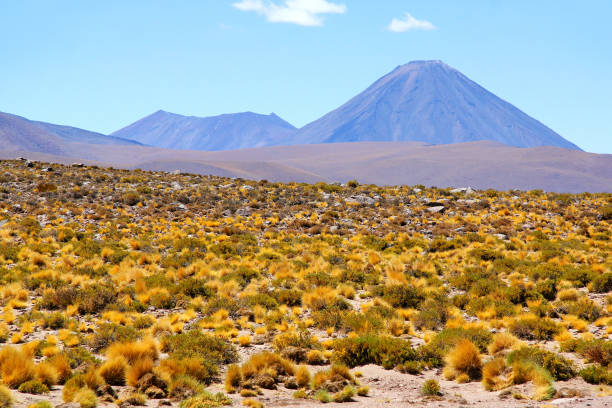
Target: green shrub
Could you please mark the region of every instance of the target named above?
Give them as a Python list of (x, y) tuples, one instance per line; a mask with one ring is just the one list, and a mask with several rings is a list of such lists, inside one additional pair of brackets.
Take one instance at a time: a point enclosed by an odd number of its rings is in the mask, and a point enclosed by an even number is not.
[(89, 341), (89, 346), (95, 351), (99, 351), (104, 349), (113, 343), (118, 342), (130, 342), (135, 341), (141, 338), (142, 334), (133, 327), (128, 327), (113, 323), (103, 323), (95, 332)]
[(510, 324), (509, 329), (514, 335), (522, 339), (529, 340), (551, 340), (553, 336), (559, 332), (559, 326), (552, 320), (548, 318), (527, 317), (525, 318), (520, 318), (516, 319)]
[(585, 297), (573, 302), (564, 302), (561, 307), (564, 308), (567, 313), (578, 316), (580, 318), (591, 322), (595, 320), (600, 317), (601, 313), (601, 309), (598, 304)]
[(557, 294), (557, 290), (556, 281), (552, 279), (545, 279), (537, 282), (536, 287), (536, 291), (542, 295), (545, 299), (550, 301), (555, 300)]
[(184, 400), (180, 403), (179, 408), (210, 408), (231, 405), (232, 403), (231, 399), (224, 394), (220, 392), (213, 394), (207, 391), (203, 391), (197, 395)]
[(441, 395), (441, 390), (438, 382), (434, 379), (429, 379), (424, 382), (421, 389), (423, 395), (428, 396), (437, 396)]
[(612, 342), (601, 339), (584, 340), (582, 339), (575, 339), (561, 343), (561, 350), (565, 352), (575, 352), (582, 356), (589, 362), (597, 363), (607, 367), (612, 361)]
[(492, 335), (489, 330), (482, 328), (465, 328), (459, 327), (457, 328), (446, 328), (437, 333), (429, 343), (421, 347), (419, 351), (428, 364), (438, 367), (442, 366), (444, 357), (461, 339), (467, 339), (477, 346), (480, 352), (486, 352), (487, 347), (492, 340)]
[(531, 362), (547, 370), (555, 380), (565, 381), (575, 377), (576, 373), (573, 363), (555, 353), (535, 347), (529, 347), (525, 346), (513, 351), (508, 355), (507, 360), (508, 365), (520, 362)]
[(77, 297), (78, 307), (79, 314), (95, 314), (101, 312), (107, 305), (116, 301), (117, 297), (117, 292), (115, 288), (103, 285), (93, 285), (81, 289)]
[(4, 385), (0, 385), (0, 408), (9, 408), (13, 406), (14, 400), (12, 396), (12, 394), (9, 388)]
[(238, 355), (234, 346), (214, 336), (202, 332), (198, 330), (192, 330), (187, 332), (175, 335), (168, 336), (162, 339), (162, 349), (168, 352), (170, 357), (179, 360), (191, 358), (197, 358), (210, 374), (209, 378), (200, 379), (205, 382), (211, 382), (212, 378), (218, 371), (217, 366), (221, 364), (229, 364), (238, 361)]
[[(46, 401), (39, 401), (27, 407), (30, 408), (54, 408), (54, 407), (50, 402), (45, 400)], [(2, 407), (1, 403), (0, 406), (1, 407)]]
[(612, 385), (612, 372), (607, 368), (598, 364), (592, 365), (585, 368), (580, 371), (579, 374), (585, 381), (591, 384), (601, 384)]
[(369, 334), (360, 337), (350, 338), (346, 338), (334, 341), (332, 347), (334, 351), (333, 359), (350, 367), (354, 367), (369, 364), (373, 364), (380, 365), (386, 368), (393, 368), (408, 361), (412, 361), (417, 360), (418, 356), (417, 352), (413, 349), (409, 341), (385, 336), (380, 336)]
[(394, 307), (409, 308), (416, 308), (424, 300), (424, 296), (416, 287), (400, 284), (389, 285), (377, 288), (373, 291), (375, 295), (381, 296), (387, 302)]
[(356, 395), (356, 391), (354, 387), (350, 385), (347, 385), (339, 392), (333, 395), (333, 401), (339, 403), (348, 402), (352, 401), (353, 397)]
[(48, 393), (49, 389), (46, 385), (41, 382), (37, 380), (31, 380), (21, 384), (18, 389), (21, 392), (32, 394), (39, 394)]
[(314, 396), (315, 398), (316, 399), (323, 403), (328, 403), (332, 401), (332, 396), (325, 390), (320, 390), (316, 392)]
[(612, 272), (607, 272), (597, 277), (593, 280), (592, 285), (593, 292), (600, 293), (604, 293), (612, 291)]

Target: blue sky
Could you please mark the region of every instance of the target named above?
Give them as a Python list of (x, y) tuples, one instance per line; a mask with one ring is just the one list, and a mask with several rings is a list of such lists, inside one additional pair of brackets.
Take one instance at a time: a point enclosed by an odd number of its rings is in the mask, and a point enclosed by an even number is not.
[(274, 112), (299, 127), (334, 109), (398, 65), (421, 59), (440, 59), (588, 151), (612, 154), (612, 45), (612, 1), (517, 0), (511, 1), (485, 0), (382, 0), (107, 0), (103, 1), (61, 0), (2, 1), (0, 11), (0, 110), (35, 119), (109, 133), (159, 109), (182, 114), (202, 116), (243, 111)]

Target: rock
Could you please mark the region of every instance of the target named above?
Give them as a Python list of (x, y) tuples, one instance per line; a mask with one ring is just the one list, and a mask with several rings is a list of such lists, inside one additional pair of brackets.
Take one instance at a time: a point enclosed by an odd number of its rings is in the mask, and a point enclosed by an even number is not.
[(306, 360), (306, 355), (307, 353), (305, 349), (293, 346), (288, 346), (281, 352), (282, 356), (291, 360), (298, 363), (302, 362)]
[(413, 193), (417, 194), (421, 192), (422, 190), (419, 188), (415, 188), (411, 191), (413, 191)]
[(478, 200), (470, 199), (459, 199), (456, 201), (458, 204), (471, 205), (475, 204), (479, 201)]
[(156, 386), (149, 386), (144, 392), (144, 393), (148, 398), (153, 399), (161, 399), (166, 397), (166, 392)]
[(440, 213), (445, 211), (445, 207), (443, 206), (435, 206), (431, 207), (427, 207), (427, 211), (431, 213)]
[(237, 210), (236, 211), (236, 215), (242, 216), (246, 216), (244, 217), (251, 215), (251, 208), (247, 206), (248, 207), (240, 208)]
[(117, 395), (113, 388), (109, 385), (105, 384), (106, 385), (99, 386), (96, 390), (96, 395), (101, 396), (107, 396), (111, 397), (111, 401), (115, 399)]
[(254, 190), (254, 187), (253, 187), (249, 185), (245, 185), (241, 186), (241, 189), (248, 190)]
[(290, 378), (284, 382), (284, 386), (289, 389), (298, 389), (299, 387), (295, 379), (294, 378)]
[(160, 378), (156, 375), (152, 373), (148, 373), (141, 377), (136, 386), (136, 387), (139, 392), (143, 392), (151, 387), (156, 387), (164, 391), (166, 390), (166, 383)]
[(253, 378), (252, 384), (255, 386), (266, 389), (276, 389), (275, 379), (270, 375), (268, 374), (259, 374)]
[(347, 204), (360, 204), (373, 205), (377, 200), (371, 197), (361, 194), (359, 195), (354, 195), (346, 199), (345, 200)]
[(34, 167), (34, 163), (32, 161), (28, 161), (25, 163), (26, 167), (30, 168)]
[(170, 401), (166, 400), (162, 400), (158, 402), (157, 406), (159, 407), (166, 406), (170, 406), (172, 405)]
[(74, 163), (70, 166), (77, 168), (82, 168), (86, 166), (82, 163)]
[(494, 234), (494, 236), (501, 240), (506, 240), (508, 239), (507, 235), (499, 233), (498, 234)]
[(177, 169), (172, 171), (169, 173), (172, 175), (180, 175), (181, 173), (181, 171)]

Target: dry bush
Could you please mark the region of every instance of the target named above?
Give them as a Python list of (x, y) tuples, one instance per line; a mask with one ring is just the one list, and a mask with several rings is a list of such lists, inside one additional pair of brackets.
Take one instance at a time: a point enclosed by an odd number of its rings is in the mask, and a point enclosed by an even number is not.
[(468, 380), (477, 380), (481, 378), (482, 363), (478, 349), (472, 342), (466, 339), (462, 339), (455, 345), (447, 355), (445, 359), (446, 365), (444, 369), (444, 376), (448, 379), (464, 379), (466, 375)]
[(24, 382), (34, 379), (35, 375), (35, 367), (32, 359), (23, 352), (11, 346), (7, 346), (0, 350), (0, 375), (4, 384), (12, 388), (16, 388)]

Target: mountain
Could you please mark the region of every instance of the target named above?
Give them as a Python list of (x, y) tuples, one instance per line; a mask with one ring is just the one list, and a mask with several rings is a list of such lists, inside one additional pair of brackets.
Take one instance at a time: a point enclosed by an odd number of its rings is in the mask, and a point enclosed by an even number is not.
[(204, 117), (184, 116), (167, 112), (160, 110), (124, 128), (113, 133), (114, 136), (135, 140), (145, 144), (160, 147), (178, 149), (209, 150), (226, 150), (284, 144), (294, 132), (296, 128), (273, 113), (269, 115), (263, 115), (250, 112), (227, 114), (211, 117)]
[(46, 131), (25, 118), (18, 116), (0, 112), (0, 144), (2, 150), (13, 151), (39, 152), (58, 155), (64, 155), (64, 143), (63, 139), (56, 135)]
[(60, 137), (64, 140), (70, 142), (110, 145), (142, 145), (139, 142), (114, 136), (110, 136), (95, 132), (69, 126), (46, 123), (45, 122), (31, 121), (34, 125), (39, 127), (50, 133)]
[(577, 146), (563, 138), (552, 130), (474, 82), (458, 71), (439, 61), (415, 61), (399, 67), (378, 80), (365, 90), (340, 107), (300, 129), (292, 138), (290, 144), (302, 144), (371, 141), (420, 141), (433, 144), (445, 144), (485, 140), (501, 142), (507, 145), (519, 147), (554, 146), (579, 150)]
[(65, 154), (76, 149), (74, 143), (98, 144), (107, 145), (141, 145), (136, 141), (110, 136), (73, 127), (34, 121), (16, 115), (0, 112), (0, 142), (3, 146), (3, 150), (30, 151), (54, 154)]

